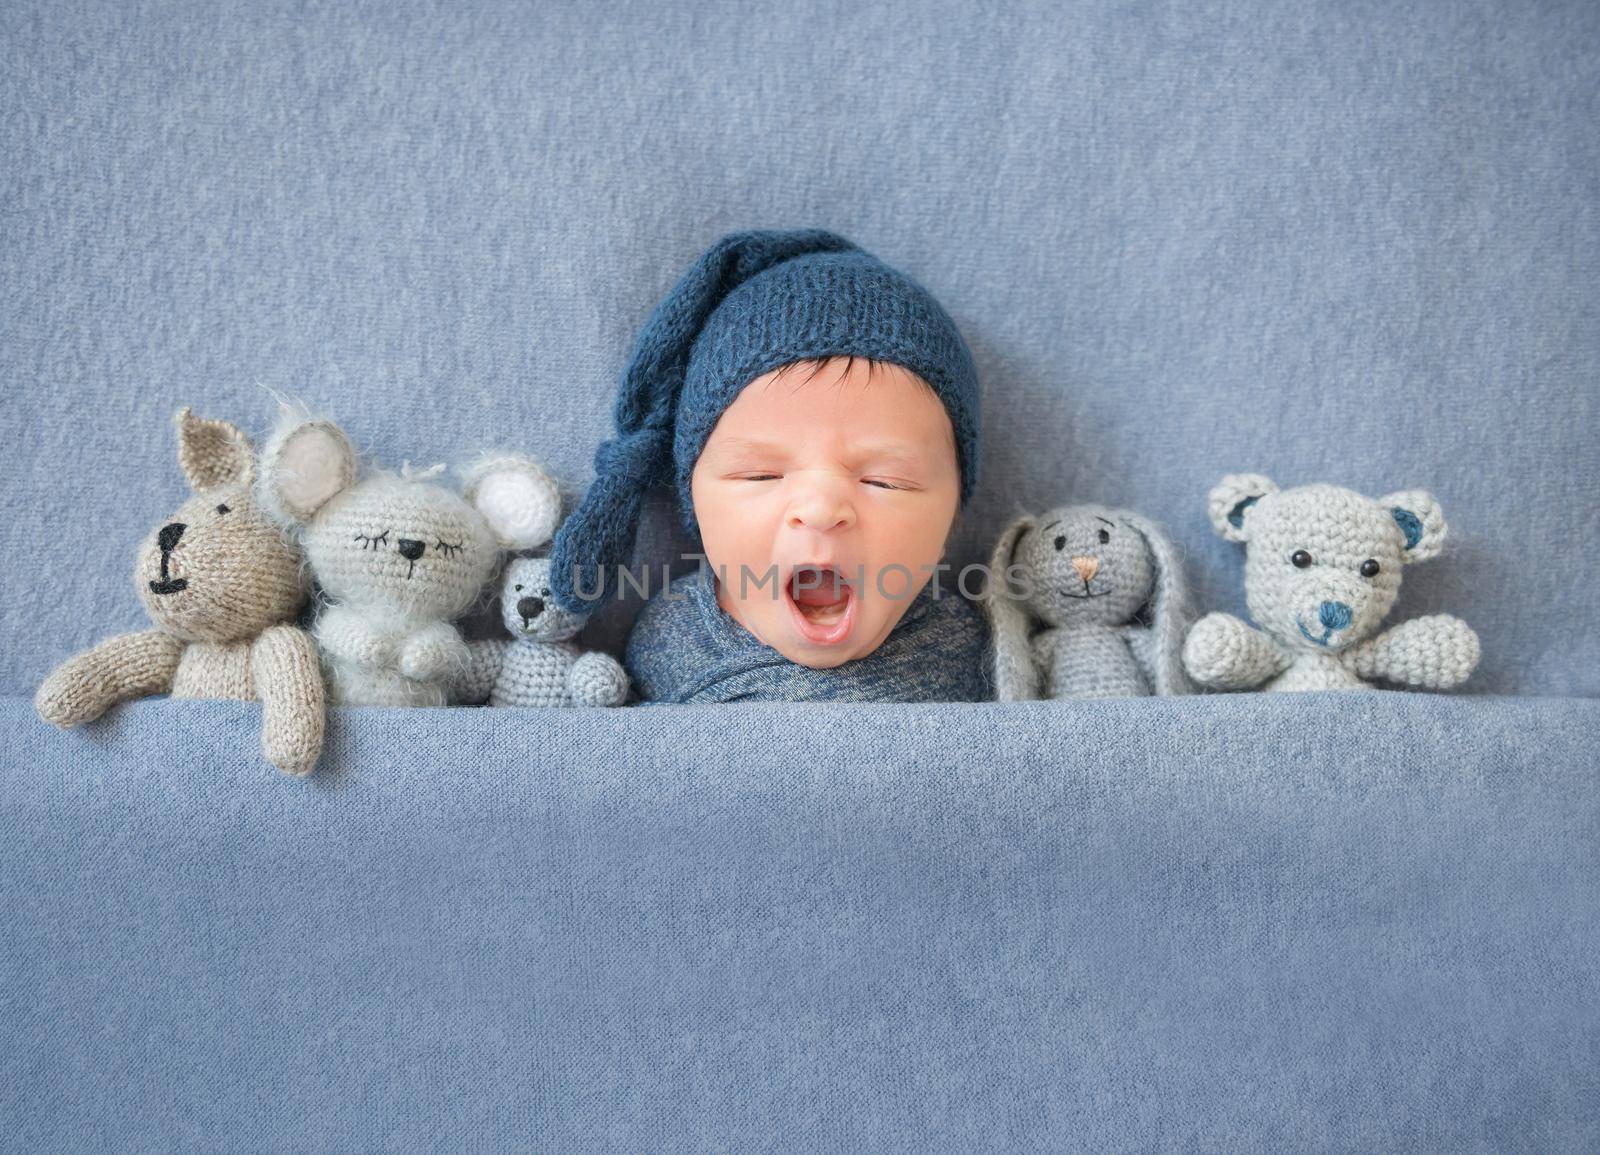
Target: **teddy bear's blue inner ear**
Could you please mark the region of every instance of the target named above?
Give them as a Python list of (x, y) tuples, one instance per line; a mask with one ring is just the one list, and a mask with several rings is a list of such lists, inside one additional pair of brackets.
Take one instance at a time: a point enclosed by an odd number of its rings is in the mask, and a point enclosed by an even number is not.
[(1245, 510), (1260, 500), (1258, 495), (1245, 498), (1236, 504), (1229, 513), (1227, 519), (1231, 525), (1237, 528), (1242, 528), (1243, 519)]
[(1391, 512), (1396, 522), (1402, 530), (1405, 536), (1407, 550), (1414, 548), (1421, 540), (1424, 532), (1422, 522), (1415, 514), (1408, 510), (1400, 507), (1394, 507)]

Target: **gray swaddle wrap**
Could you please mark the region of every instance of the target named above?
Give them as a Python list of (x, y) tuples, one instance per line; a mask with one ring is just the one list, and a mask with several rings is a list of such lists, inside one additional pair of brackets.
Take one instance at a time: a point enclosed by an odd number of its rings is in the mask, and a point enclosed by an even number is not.
[(989, 701), (994, 697), (986, 659), (988, 632), (981, 611), (946, 582), (937, 588), (930, 581), (881, 645), (873, 653), (830, 669), (815, 669), (795, 663), (755, 637), (717, 605), (713, 571), (703, 566), (674, 580), (648, 601), (627, 642), (625, 665), (645, 703), (722, 703), (740, 701), (812, 701), (883, 702)]

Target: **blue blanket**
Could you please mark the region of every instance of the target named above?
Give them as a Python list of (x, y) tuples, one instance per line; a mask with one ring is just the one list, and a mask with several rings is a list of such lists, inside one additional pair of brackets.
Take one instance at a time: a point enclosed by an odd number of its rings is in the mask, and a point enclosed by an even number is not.
[(758, 705), (588, 712), (336, 710), (327, 773), (306, 782), (283, 780), (253, 757), (257, 710), (239, 704), (143, 702), (80, 734), (53, 734), (14, 701), (0, 719), (21, 746), (0, 777), (0, 1109), (10, 1150), (498, 1148), (557, 1151), (1086, 1149), (1580, 1151), (1600, 1144), (1600, 780), (1594, 750), (1600, 703), (1372, 693), (1244, 696), (1051, 705)]

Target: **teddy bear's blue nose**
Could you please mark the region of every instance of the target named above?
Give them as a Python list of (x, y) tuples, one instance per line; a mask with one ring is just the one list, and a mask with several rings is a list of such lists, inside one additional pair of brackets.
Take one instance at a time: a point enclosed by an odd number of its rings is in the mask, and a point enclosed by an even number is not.
[(1342, 630), (1349, 626), (1353, 615), (1351, 607), (1343, 602), (1329, 601), (1323, 601), (1319, 608), (1319, 618), (1323, 626), (1329, 630)]

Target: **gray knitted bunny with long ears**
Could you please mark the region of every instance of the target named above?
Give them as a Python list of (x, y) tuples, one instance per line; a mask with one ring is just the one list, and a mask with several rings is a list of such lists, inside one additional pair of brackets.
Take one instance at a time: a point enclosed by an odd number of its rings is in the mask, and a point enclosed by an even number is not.
[(994, 680), (999, 701), (1185, 694), (1191, 691), (1181, 663), (1181, 647), (1188, 620), (1187, 588), (1177, 550), (1162, 529), (1138, 514), (1096, 505), (1075, 505), (1017, 519), (1001, 535), (993, 552), (984, 603), (992, 626)]

